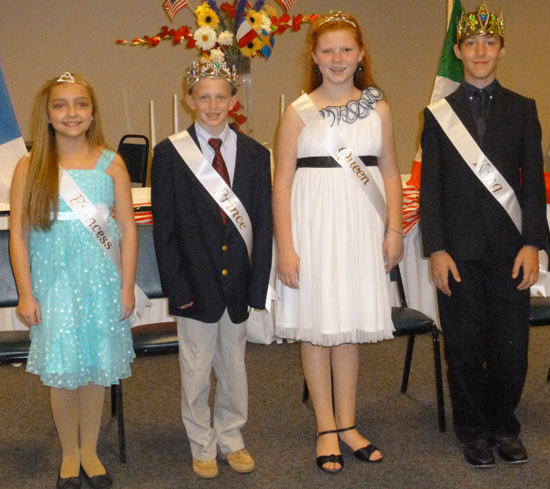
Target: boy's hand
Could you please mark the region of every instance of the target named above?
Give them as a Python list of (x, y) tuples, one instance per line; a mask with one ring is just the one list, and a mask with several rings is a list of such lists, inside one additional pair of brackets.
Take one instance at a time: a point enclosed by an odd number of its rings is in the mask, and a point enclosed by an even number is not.
[(444, 250), (431, 253), (430, 266), (431, 277), (437, 288), (447, 295), (451, 297), (451, 291), (449, 285), (449, 271), (456, 282), (461, 282), (461, 278), (457, 268), (456, 264), (450, 255)]
[(512, 278), (515, 279), (519, 276), (520, 268), (523, 268), (523, 275), (522, 282), (517, 287), (518, 290), (525, 290), (531, 287), (537, 281), (539, 273), (539, 268), (538, 249), (533, 246), (523, 246), (518, 253), (514, 262), (512, 273)]

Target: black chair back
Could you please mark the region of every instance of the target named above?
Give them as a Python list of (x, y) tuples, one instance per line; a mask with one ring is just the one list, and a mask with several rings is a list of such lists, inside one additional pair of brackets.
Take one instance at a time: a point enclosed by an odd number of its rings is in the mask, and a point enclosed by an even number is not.
[(125, 162), (132, 183), (139, 183), (142, 187), (146, 187), (147, 172), (149, 153), (149, 141), (147, 137), (140, 135), (129, 134), (122, 137), (117, 150)]
[(166, 297), (163, 295), (156, 257), (153, 236), (153, 224), (137, 225), (138, 234), (139, 250), (136, 278), (136, 282), (150, 299)]
[(0, 307), (13, 307), (18, 305), (18, 294), (10, 262), (9, 251), (9, 230), (0, 230)]

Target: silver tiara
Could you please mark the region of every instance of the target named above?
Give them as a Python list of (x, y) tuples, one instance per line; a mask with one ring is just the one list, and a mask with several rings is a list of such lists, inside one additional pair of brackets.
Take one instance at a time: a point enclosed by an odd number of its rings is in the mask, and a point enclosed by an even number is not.
[(203, 78), (222, 78), (229, 82), (232, 86), (236, 88), (237, 69), (234, 65), (229, 69), (225, 61), (215, 60), (201, 65), (200, 68), (198, 62), (195, 60), (187, 70), (186, 74), (188, 90), (192, 88), (191, 87)]
[(70, 72), (66, 72), (60, 76), (57, 81), (57, 82), (66, 83), (75, 83), (75, 79), (74, 78)]
[(318, 27), (320, 27), (325, 24), (331, 22), (344, 22), (352, 26), (356, 29), (357, 29), (357, 25), (351, 20), (345, 17), (343, 13), (338, 11), (332, 14), (321, 22), (319, 23)]

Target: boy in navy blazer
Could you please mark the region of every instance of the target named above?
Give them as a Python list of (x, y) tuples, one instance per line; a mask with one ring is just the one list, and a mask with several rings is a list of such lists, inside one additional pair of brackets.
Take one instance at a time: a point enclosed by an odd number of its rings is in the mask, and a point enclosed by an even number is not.
[[(236, 72), (228, 69), (224, 62), (214, 61), (200, 67), (194, 63), (187, 73), (186, 103), (195, 113), (195, 123), (184, 131), (162, 141), (155, 148), (151, 173), (155, 247), (163, 290), (169, 301), (169, 312), (177, 318), (182, 396), (181, 412), (193, 456), (193, 469), (199, 477), (212, 478), (218, 476), (217, 449), (233, 470), (243, 473), (254, 470), (254, 460), (246, 449), (241, 431), (247, 419), (248, 403), (247, 381), (244, 361), (248, 312), (250, 308), (264, 309), (271, 263), (272, 233), (270, 158), (268, 150), (247, 136), (232, 129), (227, 122), (228, 113), (236, 101)], [(212, 423), (208, 401), (212, 367), (217, 380)]]
[[(495, 464), (493, 446), (506, 463), (527, 463), (527, 452), (519, 437), (520, 424), (514, 413), (520, 400), (526, 374), (529, 330), (529, 289), (538, 279), (538, 250), (546, 246), (547, 234), (541, 132), (534, 101), (503, 88), (496, 79), (497, 64), (506, 52), (503, 17), (491, 14), (483, 2), (478, 11), (464, 14), (459, 23), (455, 54), (464, 62), (465, 82), (443, 101), (426, 109), (422, 143), (423, 158), (420, 195), (420, 211), (424, 255), (430, 258), (432, 279), (437, 287), (439, 312), (443, 331), (455, 433), (462, 444), (466, 461), (476, 467), (489, 467)], [(458, 117), (459, 123), (447, 126), (437, 115), (442, 106)], [(461, 123), (472, 144), (460, 143), (452, 133)], [(470, 161), (463, 155), (472, 151), (478, 157)]]

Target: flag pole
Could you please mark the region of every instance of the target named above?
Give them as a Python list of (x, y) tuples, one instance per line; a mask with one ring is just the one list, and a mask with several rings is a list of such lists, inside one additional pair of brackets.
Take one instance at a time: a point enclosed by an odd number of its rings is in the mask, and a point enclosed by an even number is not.
[(447, 5), (447, 30), (448, 30), (451, 19), (451, 17), (453, 9), (453, 0), (448, 0)]

